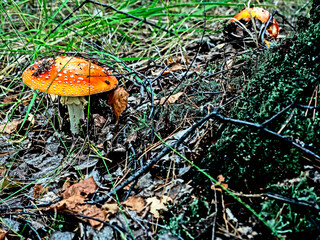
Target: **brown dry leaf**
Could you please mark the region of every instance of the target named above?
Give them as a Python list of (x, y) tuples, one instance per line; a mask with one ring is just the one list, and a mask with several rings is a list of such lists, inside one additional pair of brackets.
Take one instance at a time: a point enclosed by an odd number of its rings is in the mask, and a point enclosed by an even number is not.
[(221, 183), (225, 181), (225, 177), (224, 179), (223, 175), (219, 174), (221, 175), (218, 175), (217, 179), (219, 183)]
[(217, 186), (219, 186), (219, 184), (225, 188), (227, 189), (228, 188), (228, 184), (223, 182), (225, 181), (225, 178), (223, 176), (223, 174), (222, 176), (221, 174), (217, 176), (218, 183), (214, 185), (211, 186), (212, 191), (213, 190), (215, 189), (221, 191), (221, 189), (219, 188), (216, 189)]
[(102, 208), (105, 212), (106, 216), (106, 219), (104, 220), (109, 221), (109, 216), (112, 215), (116, 214), (118, 212), (119, 208), (118, 204), (116, 203), (107, 203), (103, 205)]
[[(170, 105), (174, 103), (178, 100), (180, 96), (184, 94), (183, 92), (179, 92), (175, 94), (170, 96), (167, 101), (168, 104)], [(167, 97), (164, 97), (160, 99), (160, 104), (163, 104), (165, 101)], [(156, 100), (155, 103), (158, 103), (159, 100)]]
[(125, 141), (127, 143), (131, 143), (136, 141), (137, 137), (137, 131), (134, 131), (130, 134), (129, 135)]
[(6, 239), (5, 238), (7, 231), (3, 230), (5, 229), (0, 228), (0, 240)]
[(123, 201), (123, 205), (124, 205), (131, 208), (131, 210), (133, 210), (137, 212), (140, 212), (143, 208), (144, 210), (145, 204), (144, 199), (141, 197), (137, 197), (133, 195), (133, 196), (128, 197), (128, 198), (124, 203)]
[[(80, 196), (73, 196), (59, 202), (51, 207), (52, 209), (56, 208), (59, 212), (64, 212), (74, 214), (79, 214), (90, 217), (96, 218), (102, 221), (105, 221), (106, 217), (106, 213), (95, 205), (85, 204), (84, 201), (86, 199)], [(76, 217), (85, 221), (88, 221), (89, 223), (93, 228), (98, 229), (100, 228), (104, 225), (98, 221), (91, 219), (83, 218), (80, 216), (76, 216)]]
[(89, 194), (94, 194), (98, 187), (95, 181), (92, 176), (91, 177), (84, 180), (80, 182), (73, 185), (66, 189), (66, 191), (62, 193), (63, 200), (73, 196), (82, 196), (84, 199), (88, 197)]
[[(180, 70), (186, 69), (186, 67), (180, 63), (176, 62), (172, 64), (170, 65), (172, 66), (168, 67), (165, 71), (163, 71), (162, 75), (169, 74), (167, 73), (174, 72)], [(161, 74), (162, 70), (157, 70), (159, 71), (152, 72), (153, 77), (154, 76), (159, 76), (157, 75)]]
[(0, 177), (4, 177), (7, 170), (5, 167), (0, 167)]
[(132, 181), (131, 183), (130, 183), (123, 188), (125, 191), (129, 191), (130, 188), (133, 183)]
[(169, 57), (169, 58), (165, 60), (165, 64), (168, 65), (174, 64), (174, 63), (178, 61), (176, 60), (175, 60), (171, 57)]
[(149, 206), (150, 203), (150, 211), (153, 215), (156, 218), (160, 218), (160, 214), (159, 211), (162, 210), (168, 210), (166, 206), (164, 205), (166, 204), (170, 201), (172, 201), (172, 199), (171, 198), (167, 196), (163, 196), (161, 200), (160, 200), (156, 197), (151, 197), (147, 199), (146, 200), (146, 201)]
[(94, 124), (94, 126), (101, 128), (103, 127), (107, 120), (102, 116), (98, 114), (93, 114)]
[(34, 188), (33, 194), (33, 198), (37, 199), (42, 198), (42, 196), (46, 194), (47, 192), (48, 194), (48, 187), (44, 188), (41, 184), (36, 184)]
[[(91, 217), (96, 218), (104, 222), (106, 218), (106, 212), (94, 205), (89, 204), (85, 204), (85, 200), (87, 200), (89, 194), (93, 194), (97, 190), (98, 186), (92, 177), (86, 179), (67, 188), (65, 192), (61, 194), (63, 198), (61, 201), (49, 207), (49, 209), (56, 209), (61, 212), (64, 212), (74, 214), (79, 214)], [(81, 216), (77, 217), (88, 222), (93, 228), (97, 229), (102, 228), (103, 224), (96, 220), (83, 218)]]
[(116, 122), (118, 122), (120, 114), (125, 110), (128, 103), (128, 100), (129, 94), (125, 89), (121, 87), (116, 89), (108, 95), (108, 104), (112, 106), (113, 113), (115, 114), (116, 118)]
[(68, 176), (62, 187), (62, 191), (64, 192), (65, 191), (71, 186), (70, 179)]
[(14, 95), (14, 96), (11, 94), (8, 95), (10, 96), (6, 96), (3, 100), (3, 103), (9, 103), (14, 102), (17, 98), (18, 97)]
[(2, 132), (6, 134), (10, 134), (14, 132), (19, 129), (20, 126), (22, 122), (22, 120), (13, 120), (13, 121), (6, 124), (4, 124), (0, 125), (0, 132)]

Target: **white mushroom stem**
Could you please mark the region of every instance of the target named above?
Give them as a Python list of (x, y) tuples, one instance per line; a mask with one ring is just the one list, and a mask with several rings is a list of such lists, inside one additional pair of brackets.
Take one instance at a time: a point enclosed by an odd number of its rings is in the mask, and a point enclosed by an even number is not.
[(70, 129), (73, 134), (79, 134), (80, 130), (79, 124), (81, 119), (84, 120), (84, 106), (86, 106), (87, 102), (84, 97), (78, 97), (62, 96), (60, 101), (62, 105), (67, 105), (68, 109), (69, 116), (70, 120)]

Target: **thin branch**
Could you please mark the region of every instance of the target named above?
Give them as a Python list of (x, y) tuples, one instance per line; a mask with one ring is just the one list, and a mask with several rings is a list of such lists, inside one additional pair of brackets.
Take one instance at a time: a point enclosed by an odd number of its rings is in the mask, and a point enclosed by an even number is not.
[(65, 18), (52, 30), (50, 32), (44, 39), (44, 41), (46, 41), (52, 33), (56, 31), (58, 28), (59, 27), (67, 20), (77, 11), (89, 1), (86, 0), (83, 2), (77, 7)]
[(262, 194), (270, 198), (278, 200), (291, 204), (297, 205), (302, 207), (306, 207), (317, 211), (320, 212), (320, 208), (315, 202), (314, 204), (309, 202), (297, 200), (293, 198), (290, 198), (280, 194), (276, 193), (269, 192), (264, 194)]
[(112, 191), (108, 194), (102, 197), (100, 197), (98, 201), (89, 201), (86, 203), (92, 203), (92, 204), (106, 201), (109, 197), (113, 195), (118, 191), (122, 189), (127, 185), (139, 177), (147, 171), (157, 162), (171, 151), (172, 148), (176, 148), (177, 147), (192, 133), (203, 123), (212, 118), (213, 114), (214, 113), (211, 113), (200, 120), (191, 127), (189, 129), (184, 135), (173, 144), (171, 145), (166, 145), (163, 149), (158, 155), (145, 165), (139, 170), (137, 171), (126, 180), (120, 184)]
[(152, 26), (159, 29), (171, 34), (172, 35), (176, 35), (175, 33), (171, 31), (157, 25), (144, 19), (139, 18), (123, 11), (117, 9), (108, 4), (105, 4), (91, 0), (87, 0), (87, 2), (89, 2), (98, 5), (108, 8), (112, 9), (113, 10), (118, 13), (124, 14), (126, 17), (134, 19), (140, 21), (144, 23)]
[(307, 91), (316, 83), (320, 80), (320, 76), (318, 76), (309, 83), (295, 98), (290, 104), (283, 109), (277, 113), (261, 124), (263, 126), (267, 125), (270, 122), (280, 116), (292, 107), (294, 106), (298, 107), (299, 106), (303, 106), (305, 105), (301, 105), (297, 104), (297, 102), (301, 96), (303, 96), (305, 93)]
[(268, 134), (277, 139), (290, 144), (301, 151), (309, 155), (317, 161), (320, 162), (320, 156), (308, 149), (289, 139), (285, 136), (283, 136), (275, 132), (264, 127), (263, 126), (262, 124), (258, 124), (241, 120), (234, 119), (226, 117), (217, 112), (215, 113), (214, 111), (214, 117), (222, 121), (232, 123), (238, 125), (242, 125), (247, 127), (251, 127), (257, 130), (260, 130)]
[(126, 17), (134, 19), (140, 21), (144, 23), (152, 26), (159, 29), (171, 34), (172, 35), (176, 35), (175, 33), (171, 31), (157, 25), (144, 19), (139, 18), (125, 12), (117, 9), (108, 4), (105, 4), (91, 0), (85, 0), (77, 7), (70, 13), (69, 13), (67, 17), (66, 17), (52, 30), (50, 32), (44, 39), (45, 42), (53, 32), (54, 32), (67, 20), (76, 12), (81, 8), (87, 3), (91, 3), (105, 7), (113, 10), (118, 13), (124, 14)]
[(310, 156), (316, 160), (316, 161), (320, 162), (320, 156), (308, 149), (289, 139), (288, 138), (266, 128), (262, 126), (264, 125), (226, 117), (218, 112), (220, 108), (216, 108), (211, 113), (204, 117), (193, 125), (189, 129), (181, 138), (177, 140), (174, 144), (165, 146), (161, 152), (154, 158), (126, 180), (117, 186), (114, 190), (110, 192), (106, 195), (102, 197), (97, 201), (88, 201), (88, 203), (94, 203), (103, 202), (120, 190), (149, 170), (153, 165), (167, 154), (173, 149), (177, 147), (192, 133), (200, 126), (205, 122), (212, 118), (215, 118), (223, 122), (231, 123), (236, 125), (240, 125), (255, 129), (255, 130), (259, 130), (266, 133), (274, 138), (287, 143), (298, 149), (302, 152)]

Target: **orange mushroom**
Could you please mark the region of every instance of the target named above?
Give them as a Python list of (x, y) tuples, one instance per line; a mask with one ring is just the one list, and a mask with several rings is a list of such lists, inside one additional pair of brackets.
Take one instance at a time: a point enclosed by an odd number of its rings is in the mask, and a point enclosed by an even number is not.
[[(230, 21), (232, 22), (236, 22), (236, 20), (241, 21), (239, 20), (243, 20), (247, 22), (251, 19), (251, 16), (259, 20), (263, 23), (267, 23), (267, 22), (271, 15), (269, 12), (264, 9), (260, 7), (250, 7), (252, 8), (248, 8), (244, 9), (234, 16)], [(267, 30), (272, 38), (277, 38), (279, 31), (279, 26), (277, 22), (274, 18), (272, 18), (268, 27), (267, 26)]]
[(70, 119), (70, 131), (75, 134), (79, 133), (79, 120), (84, 118), (83, 108), (86, 103), (84, 96), (100, 93), (112, 90), (116, 88), (118, 84), (118, 80), (105, 69), (80, 57), (66, 57), (60, 56), (53, 59), (46, 59), (35, 63), (27, 68), (23, 73), (22, 78), (25, 84), (31, 88), (44, 92), (61, 96), (61, 102), (63, 105), (67, 105)]

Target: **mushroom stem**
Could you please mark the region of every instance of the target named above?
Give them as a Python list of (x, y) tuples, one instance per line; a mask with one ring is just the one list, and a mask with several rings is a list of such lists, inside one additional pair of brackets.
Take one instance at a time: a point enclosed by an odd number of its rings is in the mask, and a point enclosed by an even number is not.
[(62, 105), (67, 105), (70, 121), (70, 129), (73, 134), (79, 134), (80, 130), (79, 124), (81, 119), (84, 120), (84, 111), (83, 113), (84, 107), (87, 103), (87, 102), (84, 97), (78, 97), (62, 96), (60, 101)]

